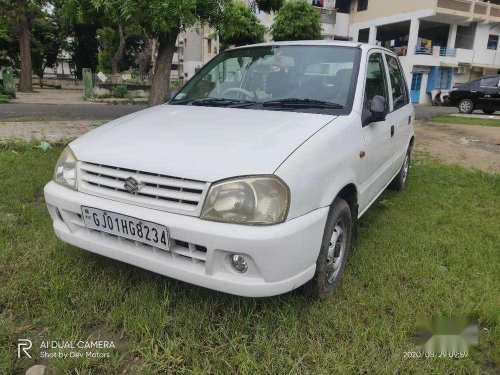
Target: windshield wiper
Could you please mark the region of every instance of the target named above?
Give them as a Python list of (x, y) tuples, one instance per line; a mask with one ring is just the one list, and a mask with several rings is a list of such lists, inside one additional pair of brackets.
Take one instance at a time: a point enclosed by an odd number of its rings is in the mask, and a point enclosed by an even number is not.
[(312, 99), (302, 98), (285, 98), (283, 99), (273, 100), (262, 103), (263, 107), (274, 107), (272, 106), (281, 107), (298, 107), (321, 108), (342, 109), (345, 107), (339, 104), (331, 102)]
[(207, 98), (197, 99), (187, 104), (198, 106), (212, 106), (223, 107), (232, 106), (247, 105), (256, 103), (257, 102), (247, 100), (237, 99), (214, 98)]

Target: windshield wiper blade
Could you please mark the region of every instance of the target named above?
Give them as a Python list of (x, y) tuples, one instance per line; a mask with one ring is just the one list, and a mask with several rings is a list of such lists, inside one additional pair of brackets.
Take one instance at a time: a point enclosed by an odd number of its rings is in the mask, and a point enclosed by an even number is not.
[(245, 100), (237, 99), (215, 98), (204, 98), (200, 99), (197, 99), (189, 103), (190, 105), (205, 106), (218, 106), (222, 107), (229, 106), (244, 105), (253, 104), (256, 102)]
[(270, 107), (274, 106), (281, 107), (300, 107), (323, 108), (341, 109), (345, 108), (340, 104), (331, 102), (312, 99), (302, 98), (285, 98), (283, 99), (273, 100), (265, 102), (262, 105), (265, 107)]

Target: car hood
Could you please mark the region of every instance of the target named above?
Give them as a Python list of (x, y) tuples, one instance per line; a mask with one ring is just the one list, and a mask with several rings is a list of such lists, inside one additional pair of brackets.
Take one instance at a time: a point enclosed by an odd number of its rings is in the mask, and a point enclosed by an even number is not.
[(100, 127), (72, 142), (70, 146), (79, 160), (94, 163), (155, 173), (177, 177), (211, 182), (229, 177), (256, 174), (272, 174), (291, 153), (312, 135), (336, 117), (331, 115), (262, 110), (221, 108), (177, 105), (161, 105), (123, 117)]

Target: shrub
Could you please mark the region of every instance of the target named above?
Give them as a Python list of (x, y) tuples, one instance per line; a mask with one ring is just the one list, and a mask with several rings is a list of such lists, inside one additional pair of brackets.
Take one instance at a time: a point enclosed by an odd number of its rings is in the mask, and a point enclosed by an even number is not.
[(118, 85), (113, 88), (112, 93), (113, 97), (118, 98), (123, 98), (127, 95), (128, 91), (127, 87), (124, 85)]
[(4, 103), (8, 103), (10, 100), (11, 99), (10, 96), (4, 95), (5, 94), (0, 94), (0, 104)]

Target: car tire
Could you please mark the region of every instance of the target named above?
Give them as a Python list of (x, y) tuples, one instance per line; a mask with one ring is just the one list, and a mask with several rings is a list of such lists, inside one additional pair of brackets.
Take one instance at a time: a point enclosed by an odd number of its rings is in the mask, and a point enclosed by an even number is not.
[(462, 100), (461, 100), (458, 107), (460, 112), (463, 113), (469, 114), (473, 112), (474, 110), (474, 104), (472, 100), (470, 99), (464, 99)]
[(406, 186), (410, 170), (411, 152), (411, 147), (409, 147), (406, 154), (401, 168), (398, 173), (392, 181), (389, 187), (391, 190), (402, 191)]
[(493, 110), (483, 110), (484, 113), (488, 115), (491, 115), (495, 113), (495, 111)]
[(316, 264), (316, 272), (313, 278), (306, 286), (307, 292), (315, 298), (324, 299), (338, 290), (342, 279), (352, 242), (353, 224), (350, 207), (344, 199), (337, 197), (332, 204), (329, 211), (326, 223), (320, 251)]

